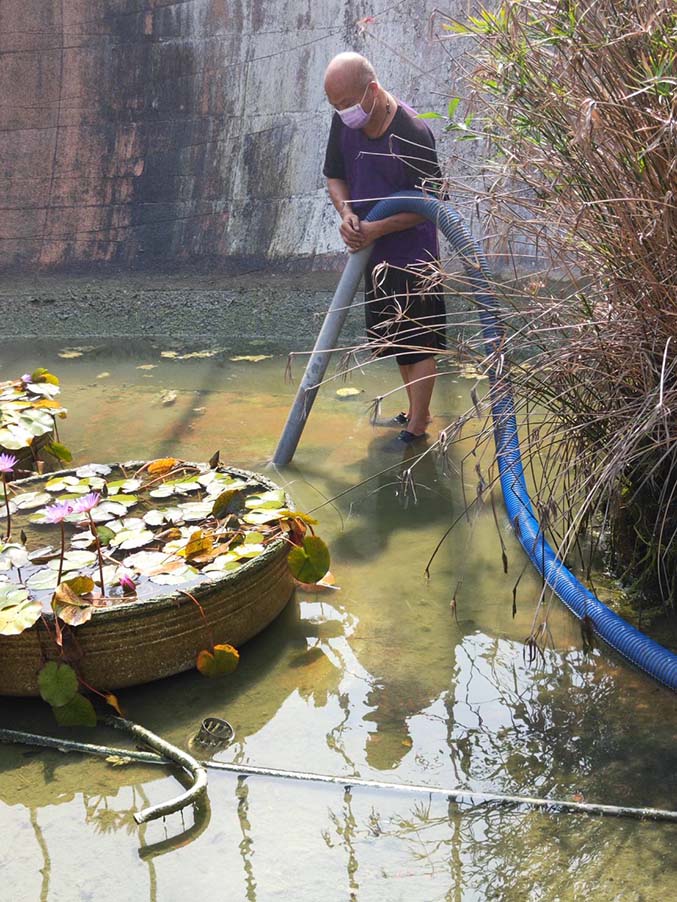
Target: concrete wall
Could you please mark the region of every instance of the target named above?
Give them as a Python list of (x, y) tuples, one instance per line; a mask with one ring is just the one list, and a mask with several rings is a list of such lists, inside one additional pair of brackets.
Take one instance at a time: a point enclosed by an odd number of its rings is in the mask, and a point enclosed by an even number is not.
[[(176, 0), (0, 0), (0, 271), (111, 268), (178, 268), (193, 262), (223, 268), (295, 261), (296, 266), (323, 267), (340, 248), (333, 209), (328, 205), (321, 168), (330, 114), (322, 89), (322, 72), (333, 53), (353, 48), (370, 55), (385, 86), (422, 109), (445, 109), (446, 97), (457, 92), (464, 64), (459, 45), (443, 45), (429, 38), (429, 16), (436, 3), (419, 0), (391, 3), (386, 0)], [(469, 0), (450, 0), (445, 10), (463, 16)], [(376, 18), (363, 29), (358, 22), (368, 16)]]

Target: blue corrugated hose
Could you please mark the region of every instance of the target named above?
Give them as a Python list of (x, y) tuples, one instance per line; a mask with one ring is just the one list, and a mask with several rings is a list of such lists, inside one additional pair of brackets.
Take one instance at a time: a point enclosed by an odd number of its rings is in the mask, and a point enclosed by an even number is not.
[[(673, 691), (677, 690), (677, 656), (639, 631), (611, 610), (582, 585), (559, 558), (543, 534), (533, 508), (526, 484), (519, 443), (512, 390), (504, 375), (498, 388), (497, 362), (493, 362), (489, 371), (491, 404), (498, 464), (503, 495), (510, 521), (525, 552), (551, 588), (579, 619), (585, 618), (599, 637), (633, 664)], [(486, 353), (491, 356), (499, 347), (504, 334), (497, 317), (501, 307), (490, 287), (492, 277), (486, 258), (459, 215), (448, 203), (411, 191), (398, 193), (378, 202), (365, 218), (370, 222), (401, 213), (417, 213), (436, 223), (461, 259), (466, 277), (478, 306)]]

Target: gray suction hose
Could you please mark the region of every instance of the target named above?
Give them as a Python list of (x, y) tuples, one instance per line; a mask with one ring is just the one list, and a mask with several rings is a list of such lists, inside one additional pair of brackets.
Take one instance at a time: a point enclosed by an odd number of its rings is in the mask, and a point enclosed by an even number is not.
[[(606, 606), (571, 573), (548, 542), (535, 514), (526, 483), (519, 442), (513, 395), (505, 375), (499, 383), (498, 364), (492, 361), (489, 371), (491, 403), (498, 465), (503, 495), (510, 522), (526, 554), (549, 586), (578, 618), (585, 621), (601, 639), (640, 669), (673, 691), (677, 691), (677, 656), (642, 633)], [(500, 305), (490, 287), (492, 276), (484, 254), (459, 215), (448, 203), (412, 191), (399, 193), (377, 203), (365, 218), (370, 222), (405, 212), (416, 213), (434, 222), (460, 257), (468, 283), (477, 304), (487, 356), (493, 355), (500, 348), (503, 332), (499, 322)], [(281, 465), (288, 463), (294, 453), (330, 356), (328, 341), (337, 341), (336, 323), (340, 330), (366, 264), (369, 248), (350, 256), (344, 275), (350, 270), (350, 279), (342, 278), (327, 317), (341, 315), (341, 319), (332, 319), (333, 329), (321, 332), (323, 343), (318, 340), (272, 462)]]
[(370, 246), (350, 255), (339, 282), (322, 326), (277, 447), (271, 462), (277, 466), (287, 465), (294, 455), (302, 432), (313, 405), (319, 386), (323, 379), (333, 350), (337, 345), (338, 339), (366, 266), (371, 250)]

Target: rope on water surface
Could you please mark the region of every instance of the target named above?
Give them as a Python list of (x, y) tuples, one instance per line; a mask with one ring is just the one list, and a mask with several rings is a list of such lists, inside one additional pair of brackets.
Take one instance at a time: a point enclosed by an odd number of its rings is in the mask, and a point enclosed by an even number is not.
[[(196, 778), (193, 787), (175, 800), (134, 814), (135, 821), (140, 824), (176, 811), (199, 799), (206, 789), (206, 769), (222, 771), (247, 776), (261, 776), (335, 785), (348, 789), (355, 787), (374, 790), (433, 796), (461, 803), (474, 804), (489, 804), (494, 803), (530, 807), (554, 813), (558, 812), (617, 817), (677, 823), (677, 811), (647, 807), (642, 808), (494, 793), (455, 788), (445, 788), (389, 782), (214, 761), (198, 763), (195, 759), (141, 727), (121, 718), (110, 718), (106, 723), (131, 734), (156, 750), (159, 754), (94, 745), (23, 732), (0, 729), (0, 742), (43, 746), (65, 752), (79, 752), (107, 758), (113, 756), (142, 763), (161, 764), (178, 763)], [(198, 771), (203, 775), (203, 781), (195, 776)], [(191, 768), (184, 762), (192, 762)]]

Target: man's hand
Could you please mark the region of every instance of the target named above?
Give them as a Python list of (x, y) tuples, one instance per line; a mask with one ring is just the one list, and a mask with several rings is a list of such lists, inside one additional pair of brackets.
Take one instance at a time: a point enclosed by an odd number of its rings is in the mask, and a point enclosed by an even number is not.
[(347, 209), (342, 218), (340, 229), (340, 233), (343, 240), (350, 250), (358, 250), (362, 242), (361, 229), (361, 225), (358, 215)]
[(359, 233), (352, 233), (352, 239), (349, 243), (344, 236), (344, 240), (352, 253), (374, 243), (383, 234), (382, 223), (378, 221), (374, 222), (363, 221), (359, 223)]

